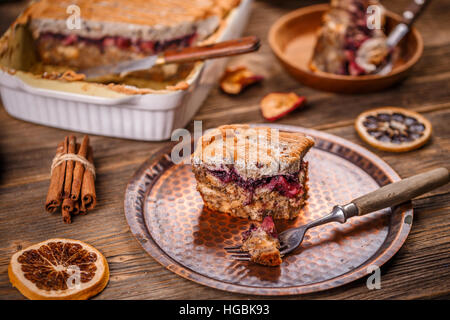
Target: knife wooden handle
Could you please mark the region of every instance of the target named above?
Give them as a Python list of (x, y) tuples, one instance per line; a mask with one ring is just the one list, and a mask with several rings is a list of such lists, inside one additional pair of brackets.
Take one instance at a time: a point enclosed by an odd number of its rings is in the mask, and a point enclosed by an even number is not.
[(254, 36), (250, 36), (248, 37), (240, 38), (228, 41), (221, 42), (203, 46), (183, 48), (176, 50), (169, 50), (163, 53), (163, 58), (159, 63), (177, 63), (190, 62), (236, 55), (255, 51), (259, 49), (260, 45), (260, 39)]
[(439, 168), (424, 173), (413, 176), (385, 186), (377, 190), (362, 196), (352, 201), (358, 209), (358, 215), (362, 215), (382, 209), (400, 204), (448, 183), (450, 180), (449, 170), (446, 168)]

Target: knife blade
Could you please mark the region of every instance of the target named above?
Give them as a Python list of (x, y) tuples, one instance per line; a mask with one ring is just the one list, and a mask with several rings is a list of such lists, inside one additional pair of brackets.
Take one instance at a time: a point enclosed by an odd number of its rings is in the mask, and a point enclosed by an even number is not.
[(240, 38), (216, 43), (203, 46), (191, 47), (166, 51), (156, 55), (149, 56), (144, 58), (124, 61), (114, 64), (101, 66), (79, 70), (78, 73), (84, 74), (87, 80), (107, 75), (118, 74), (122, 76), (134, 71), (150, 69), (152, 66), (173, 63), (179, 63), (199, 61), (201, 60), (218, 58), (242, 54), (257, 51), (260, 46), (260, 39), (254, 36)]

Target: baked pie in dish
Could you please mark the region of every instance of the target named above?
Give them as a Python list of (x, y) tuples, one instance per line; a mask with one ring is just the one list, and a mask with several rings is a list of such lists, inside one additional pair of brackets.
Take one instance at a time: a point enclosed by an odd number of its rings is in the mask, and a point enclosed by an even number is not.
[(207, 208), (216, 211), (228, 213), (233, 216), (261, 221), (266, 216), (270, 216), (276, 219), (291, 219), (297, 216), (304, 205), (307, 196), (308, 162), (304, 160), (304, 156), (314, 144), (313, 139), (300, 133), (289, 133), (266, 127), (251, 127), (247, 125), (225, 125), (209, 131), (198, 141), (195, 151), (192, 156), (192, 164), (197, 183), (197, 188), (201, 195)]
[[(68, 66), (74, 68), (87, 68), (102, 65), (112, 64), (119, 61), (140, 58), (163, 51), (170, 48), (178, 48), (190, 46), (207, 38), (217, 30), (225, 16), (235, 7), (239, 4), (240, 0), (172, 0), (168, 1), (152, 0), (67, 0), (58, 1), (41, 0), (31, 5), (22, 16), (29, 24), (41, 60), (46, 64)], [(80, 28), (69, 28), (67, 24), (70, 15), (66, 12), (71, 5), (76, 5), (80, 10)]]
[(318, 36), (311, 61), (309, 65), (310, 69), (314, 71), (319, 71), (341, 75), (353, 75), (355, 76), (369, 74), (373, 73), (376, 69), (390, 59), (385, 43), (386, 37), (382, 29), (378, 29), (369, 27), (373, 21), (369, 21), (368, 8), (371, 5), (376, 5), (379, 9), (380, 17), (379, 21), (382, 28), (384, 20), (383, 15), (384, 9), (376, 0), (332, 0), (330, 10), (324, 14), (323, 19), (322, 26), (319, 30)]

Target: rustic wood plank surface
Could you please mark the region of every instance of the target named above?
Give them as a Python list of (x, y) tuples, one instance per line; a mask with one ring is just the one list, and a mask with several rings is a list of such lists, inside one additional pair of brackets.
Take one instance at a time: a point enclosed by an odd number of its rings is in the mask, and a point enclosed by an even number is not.
[[(238, 97), (225, 96), (215, 87), (194, 119), (203, 121), (204, 129), (227, 123), (264, 122), (257, 105), (262, 96), (272, 91), (294, 91), (307, 97), (308, 105), (278, 122), (326, 131), (364, 146), (381, 157), (403, 177), (408, 176), (441, 166), (450, 166), (450, 26), (448, 22), (450, 1), (434, 1), (416, 24), (423, 37), (425, 44), (424, 55), (410, 77), (401, 84), (383, 92), (364, 95), (340, 95), (316, 91), (298, 84), (286, 74), (273, 55), (267, 43), (267, 33), (270, 26), (278, 17), (292, 10), (318, 1), (281, 1), (258, 1), (254, 3), (251, 19), (245, 34), (261, 36), (263, 46), (259, 52), (233, 59), (230, 64), (244, 63), (257, 72), (267, 77), (261, 86), (251, 88)], [(111, 278), (107, 288), (95, 299), (251, 299), (257, 297), (224, 292), (199, 285), (184, 279), (165, 269), (143, 251), (130, 232), (123, 213), (123, 201), (126, 184), (141, 163), (168, 142), (143, 142), (92, 136), (91, 143), (95, 151), (95, 162), (97, 169), (98, 206), (95, 211), (81, 218), (75, 218), (71, 225), (64, 224), (59, 216), (47, 214), (43, 208), (49, 181), (49, 168), (57, 143), (71, 132), (28, 123), (12, 118), (0, 107), (0, 299), (23, 299), (22, 295), (8, 283), (7, 268), (10, 256), (20, 248), (53, 237), (73, 238), (88, 242), (103, 252), (110, 264)], [(329, 291), (288, 298), (337, 299), (379, 299), (450, 298), (450, 186), (446, 185), (413, 201), (414, 219), (412, 231), (404, 246), (382, 269), (382, 289), (369, 291), (366, 287), (364, 279)], [(422, 113), (433, 123), (433, 139), (421, 149), (403, 154), (395, 154), (374, 150), (360, 140), (353, 129), (353, 121), (359, 113), (370, 108), (387, 105), (402, 106)], [(0, 4), (0, 26), (2, 33), (25, 5), (24, 1)], [(389, 9), (399, 13), (410, 0), (383, 1)]]

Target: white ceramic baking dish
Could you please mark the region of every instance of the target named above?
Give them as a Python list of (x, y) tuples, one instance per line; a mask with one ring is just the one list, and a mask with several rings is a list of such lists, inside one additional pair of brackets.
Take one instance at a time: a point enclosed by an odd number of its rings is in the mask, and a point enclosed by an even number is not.
[[(140, 140), (157, 141), (169, 139), (173, 130), (185, 126), (193, 117), (224, 70), (227, 59), (223, 58), (199, 63), (191, 74), (186, 80), (190, 87), (186, 90), (164, 91), (146, 94), (133, 95), (121, 94), (116, 93), (114, 97), (97, 96), (70, 92), (63, 83), (58, 90), (39, 87), (34, 85), (17, 74), (11, 74), (0, 69), (0, 91), (4, 107), (10, 115), (19, 119), (53, 127), (99, 135)], [(225, 26), (218, 36), (216, 41), (223, 41), (241, 36), (250, 14), (252, 0), (242, 0), (240, 5), (231, 12), (227, 18)]]

